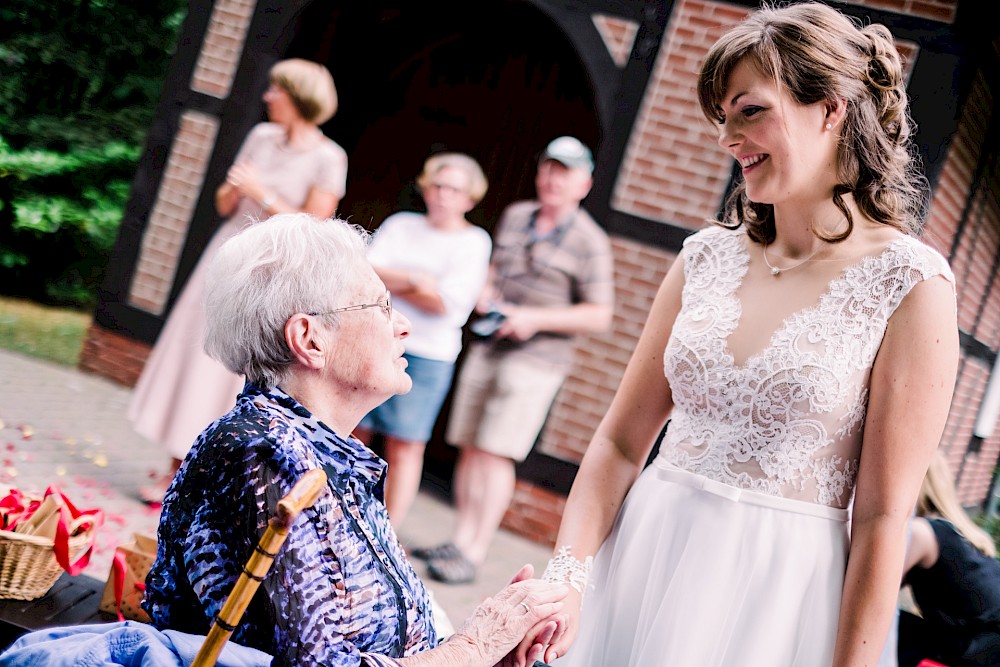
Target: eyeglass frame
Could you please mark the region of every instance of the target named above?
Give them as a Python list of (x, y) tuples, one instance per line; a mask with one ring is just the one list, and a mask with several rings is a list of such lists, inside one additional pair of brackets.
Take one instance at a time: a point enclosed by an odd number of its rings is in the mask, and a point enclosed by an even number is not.
[(467, 188), (454, 187), (453, 185), (441, 182), (433, 182), (428, 184), (428, 189), (435, 189), (450, 192), (456, 194), (462, 194), (470, 196)]
[(393, 310), (390, 290), (386, 290), (384, 297), (377, 302), (366, 304), (360, 304), (342, 307), (327, 311), (318, 312), (314, 311), (305, 313), (310, 316), (317, 316), (334, 314), (342, 312), (357, 311), (377, 307), (381, 308), (383, 312), (390, 321), (392, 321)]

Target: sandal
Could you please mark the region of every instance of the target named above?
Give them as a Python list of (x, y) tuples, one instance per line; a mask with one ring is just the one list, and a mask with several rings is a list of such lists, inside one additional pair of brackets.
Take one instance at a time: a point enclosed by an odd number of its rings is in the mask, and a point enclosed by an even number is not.
[(150, 485), (140, 487), (138, 491), (139, 498), (146, 504), (153, 507), (161, 507), (165, 494), (173, 479), (175, 473), (171, 472), (156, 477)]
[(428, 561), (428, 573), (433, 579), (449, 584), (469, 583), (475, 580), (476, 572), (476, 565), (470, 560), (454, 545), (444, 545), (450, 547), (444, 556)]
[(456, 548), (451, 542), (432, 547), (416, 547), (408, 550), (408, 554), (414, 558), (427, 561), (444, 558), (448, 557)]

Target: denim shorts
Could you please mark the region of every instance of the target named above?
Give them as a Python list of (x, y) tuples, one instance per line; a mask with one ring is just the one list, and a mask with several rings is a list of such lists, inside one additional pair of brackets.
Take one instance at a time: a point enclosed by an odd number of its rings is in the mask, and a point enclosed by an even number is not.
[(426, 443), (430, 438), (439, 412), (452, 382), (455, 363), (429, 359), (408, 354), (403, 354), (408, 363), (406, 372), (412, 378), (413, 387), (407, 394), (394, 395), (363, 418), (359, 426), (373, 432), (398, 438)]

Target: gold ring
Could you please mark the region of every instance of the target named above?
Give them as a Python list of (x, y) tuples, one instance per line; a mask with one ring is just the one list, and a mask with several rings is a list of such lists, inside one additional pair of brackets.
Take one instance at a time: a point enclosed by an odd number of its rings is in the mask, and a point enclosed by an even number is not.
[(530, 609), (528, 605), (523, 601), (519, 603), (519, 606), (523, 607), (525, 611), (525, 615), (526, 614), (530, 613)]

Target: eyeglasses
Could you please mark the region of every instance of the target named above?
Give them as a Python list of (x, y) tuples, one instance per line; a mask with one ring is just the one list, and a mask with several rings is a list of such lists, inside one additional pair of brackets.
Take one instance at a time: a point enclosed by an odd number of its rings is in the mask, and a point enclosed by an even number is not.
[(317, 312), (308, 312), (307, 314), (311, 316), (327, 315), (341, 312), (362, 310), (375, 307), (381, 308), (386, 317), (391, 321), (393, 311), (390, 292), (387, 290), (383, 298), (376, 302), (367, 304), (353, 305), (334, 309), (329, 311)]
[(429, 184), (429, 188), (436, 189), (454, 194), (466, 194), (466, 191), (462, 188), (456, 187), (450, 184), (441, 182), (433, 182)]

